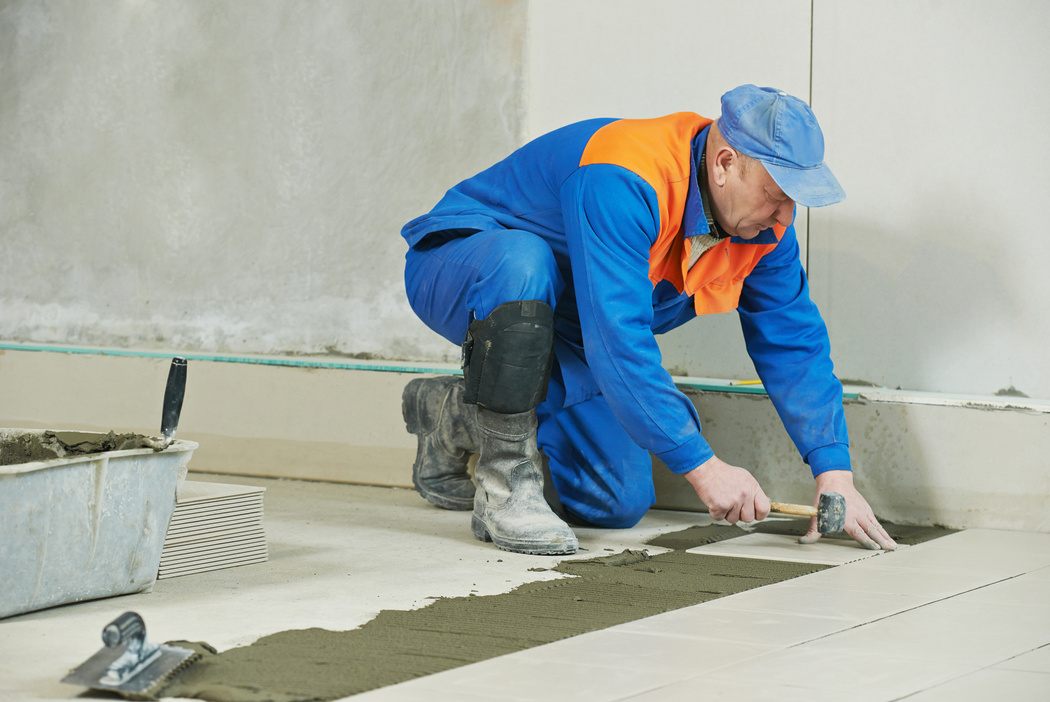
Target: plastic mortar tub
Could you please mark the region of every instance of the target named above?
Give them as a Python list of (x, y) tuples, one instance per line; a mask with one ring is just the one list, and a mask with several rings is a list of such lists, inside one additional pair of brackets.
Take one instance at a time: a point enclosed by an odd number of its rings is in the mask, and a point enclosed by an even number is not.
[[(149, 448), (114, 450), (0, 466), (0, 618), (63, 604), (150, 590), (156, 579), (165, 535), (192, 454), (199, 444), (177, 439), (162, 452)], [(0, 451), (10, 441), (44, 437), (45, 430), (0, 429)], [(108, 436), (102, 433), (66, 431), (60, 435), (95, 440)]]

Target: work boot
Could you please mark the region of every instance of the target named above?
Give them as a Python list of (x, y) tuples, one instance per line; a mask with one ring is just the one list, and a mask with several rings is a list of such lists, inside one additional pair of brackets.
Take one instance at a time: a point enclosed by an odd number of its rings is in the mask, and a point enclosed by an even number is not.
[(471, 529), (480, 541), (492, 541), (498, 548), (519, 553), (548, 555), (571, 554), (578, 549), (578, 540), (571, 528), (553, 513), (544, 498), (540, 455), (536, 443), (537, 421), (535, 411), (512, 414), (502, 414), (477, 406), (480, 454), (475, 470), (478, 487), (475, 495)]
[(474, 505), (475, 488), (468, 473), (468, 462), (471, 455), (477, 452), (478, 434), (474, 405), (463, 404), (463, 379), (456, 376), (441, 376), (430, 378), (417, 378), (408, 383), (403, 392), (403, 416), (408, 432), (417, 435), (417, 454), (413, 468), (413, 483), (418, 493), (433, 505), (450, 510), (471, 510)]

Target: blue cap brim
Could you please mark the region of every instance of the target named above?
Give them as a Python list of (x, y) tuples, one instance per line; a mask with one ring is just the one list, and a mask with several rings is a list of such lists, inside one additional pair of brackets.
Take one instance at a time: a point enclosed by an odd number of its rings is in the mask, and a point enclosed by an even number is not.
[(800, 169), (773, 164), (760, 161), (777, 185), (797, 204), (806, 207), (822, 207), (840, 202), (846, 198), (845, 192), (832, 172), (824, 163), (815, 168)]

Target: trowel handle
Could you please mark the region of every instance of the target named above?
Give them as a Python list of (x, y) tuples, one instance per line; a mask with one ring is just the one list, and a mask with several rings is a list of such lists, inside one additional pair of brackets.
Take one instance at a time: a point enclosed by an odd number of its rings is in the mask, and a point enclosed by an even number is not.
[(182, 407), (185, 391), (187, 367), (187, 360), (176, 356), (172, 361), (169, 371), (163, 402), (161, 432), (164, 437), (172, 439), (175, 435)]
[(114, 647), (128, 644), (134, 640), (145, 640), (145, 628), (144, 621), (138, 613), (129, 611), (121, 615), (103, 629), (102, 636), (104, 644), (108, 647)]

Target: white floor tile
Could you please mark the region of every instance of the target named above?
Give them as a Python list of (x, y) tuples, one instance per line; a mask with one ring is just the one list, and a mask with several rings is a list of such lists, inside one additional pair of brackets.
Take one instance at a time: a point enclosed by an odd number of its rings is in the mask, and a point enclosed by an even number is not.
[(1029, 575), (1030, 575), (1034, 578), (1046, 581), (1050, 581), (1050, 567), (1042, 567), (1044, 568), (1034, 569), (1029, 571)]
[(1010, 702), (1045, 702), (1050, 699), (1050, 674), (994, 669), (986, 669), (977, 671), (923, 691), (906, 698), (906, 702), (984, 702), (1006, 700)]
[[(437, 687), (428, 687), (422, 684), (425, 679), (420, 679), (381, 688), (338, 700), (333, 702), (419, 702), (423, 699), (427, 702), (493, 702), (494, 698), (491, 690), (478, 689), (474, 691)], [(163, 702), (170, 702), (166, 698)]]
[(953, 679), (970, 671), (964, 664), (957, 662), (933, 662), (882, 654), (874, 656), (846, 647), (824, 647), (818, 650), (810, 644), (786, 649), (721, 669), (700, 678), (726, 682), (759, 681), (769, 688), (812, 688), (821, 692), (817, 699), (836, 699), (852, 702), (887, 702)]
[(998, 664), (994, 667), (999, 669), (1014, 670), (1032, 672), (1050, 673), (1050, 643), (1034, 650), (1030, 651), (1009, 659)]
[(950, 534), (926, 543), (933, 549), (962, 549), (972, 551), (1015, 552), (1024, 554), (1030, 558), (1030, 568), (1050, 567), (1050, 533), (1005, 531), (985, 529), (969, 529)]
[(758, 612), (790, 612), (800, 615), (835, 618), (855, 624), (875, 620), (919, 606), (927, 602), (929, 598), (911, 593), (892, 593), (860, 592), (813, 587), (801, 584), (808, 579), (786, 581), (718, 600), (720, 607)]
[(624, 702), (681, 702), (685, 700), (723, 700), (755, 701), (774, 700), (778, 702), (845, 702), (842, 693), (836, 690), (824, 690), (772, 684), (759, 679), (743, 680), (724, 680), (705, 677), (695, 677), (689, 679), (660, 686), (650, 691), (633, 696), (622, 698)]
[(819, 616), (809, 616), (792, 612), (750, 611), (724, 605), (718, 599), (709, 602), (618, 626), (621, 631), (712, 640), (718, 642), (732, 642), (769, 645), (781, 647), (797, 644), (850, 628), (855, 623), (848, 620)]
[(817, 654), (828, 654), (838, 651), (848, 651), (866, 660), (875, 660), (886, 654), (922, 661), (964, 664), (974, 669), (992, 665), (1041, 646), (1050, 643), (1050, 608), (1033, 609), (1021, 606), (986, 603), (978, 604), (951, 599), (933, 603), (845, 631), (809, 644), (805, 647)]
[(893, 566), (892, 553), (882, 557), (852, 563), (822, 571), (806, 576), (804, 584), (808, 586), (854, 592), (911, 594), (923, 597), (930, 601), (958, 594), (1000, 580), (1000, 573), (990, 574), (963, 568), (937, 568), (928, 570)]
[(664, 682), (669, 682), (698, 674), (776, 650), (775, 646), (764, 643), (751, 643), (673, 636), (657, 633), (629, 631), (620, 626), (529, 649), (515, 656), (532, 669), (543, 669), (549, 662), (569, 662), (641, 670)]
[(855, 542), (835, 539), (823, 539), (814, 544), (799, 544), (796, 537), (782, 534), (754, 533), (690, 549), (691, 553), (810, 563), (829, 565), (839, 565), (879, 555), (881, 552), (867, 549)]
[[(957, 536), (952, 535), (906, 549), (899, 549), (886, 557), (879, 564), (901, 568), (912, 568), (929, 570), (940, 569), (966, 569), (983, 573), (996, 580), (1028, 572), (1043, 567), (1045, 558), (1033, 554), (1031, 548), (1017, 548), (1017, 540), (1007, 538), (1001, 548), (988, 548), (975, 544), (971, 546), (972, 540), (957, 540), (954, 546), (942, 546), (938, 542)], [(1031, 545), (1030, 539), (1021, 542)], [(1050, 538), (1046, 544), (1050, 547)]]
[(1023, 574), (986, 585), (962, 594), (957, 597), (959, 601), (978, 604), (989, 603), (995, 603), (1038, 608), (1050, 608), (1050, 582), (1033, 577), (1027, 574)]
[(521, 702), (550, 702), (554, 700), (618, 700), (653, 689), (655, 676), (647, 670), (634, 667), (609, 667), (569, 661), (545, 661), (541, 668), (522, 660), (518, 653), (422, 678), (414, 687), (427, 695), (416, 698), (429, 700), (432, 692), (444, 694), (476, 694), (483, 690), (494, 700)]

